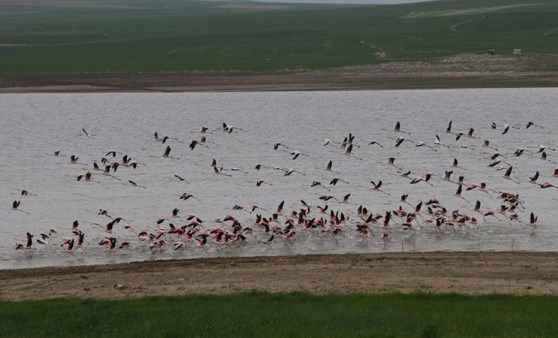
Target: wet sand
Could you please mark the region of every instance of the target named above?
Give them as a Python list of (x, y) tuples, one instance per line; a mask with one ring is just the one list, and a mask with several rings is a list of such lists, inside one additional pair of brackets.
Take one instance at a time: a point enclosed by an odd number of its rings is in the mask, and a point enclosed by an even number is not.
[(120, 299), (156, 295), (180, 295), (204, 293), (219, 294), (257, 290), (273, 292), (305, 291), (318, 294), (329, 293), (369, 293), (412, 292), (482, 294), (498, 293), (522, 295), (558, 294), (558, 253), (506, 252), (481, 252), (477, 253), (438, 252), (432, 253), (370, 254), (322, 255), (242, 258), (220, 258), (162, 261), (110, 265), (6, 270), (0, 271), (0, 300), (20, 300), (71, 297)]

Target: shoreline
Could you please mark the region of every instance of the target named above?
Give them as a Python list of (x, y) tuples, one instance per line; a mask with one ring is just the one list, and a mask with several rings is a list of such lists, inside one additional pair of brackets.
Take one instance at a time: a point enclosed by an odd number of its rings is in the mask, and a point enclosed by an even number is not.
[(0, 93), (72, 93), (127, 92), (213, 92), (256, 91), (303, 91), (343, 90), (416, 89), (485, 88), (552, 87), (558, 87), (558, 72), (451, 72), (431, 71), (419, 72), (411, 66), (408, 72), (392, 72), (380, 71), (375, 68), (362, 70), (353, 68), (322, 71), (309, 71), (266, 73), (231, 72), (169, 73), (147, 74), (149, 73), (37, 75), (0, 76)]
[(292, 292), (301, 291), (319, 294), (332, 293), (405, 293), (416, 292), (439, 293), (535, 295), (550, 295), (558, 293), (558, 253), (552, 252), (431, 252), (427, 253), (393, 253), (302, 255), (293, 256), (210, 258), (151, 261), (131, 263), (67, 267), (53, 267), (0, 270), (0, 300), (13, 301), (67, 297), (117, 299), (150, 296), (170, 296), (205, 293), (222, 294), (257, 290), (269, 292)]

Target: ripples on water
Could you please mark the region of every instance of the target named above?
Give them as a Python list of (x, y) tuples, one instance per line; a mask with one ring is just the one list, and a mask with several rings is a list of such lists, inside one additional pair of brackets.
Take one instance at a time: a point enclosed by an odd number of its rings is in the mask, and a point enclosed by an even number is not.
[[(420, 90), (335, 92), (78, 94), (6, 94), (0, 96), (1, 122), (0, 226), (3, 232), (0, 242), (0, 268), (108, 263), (171, 258), (326, 253), (453, 250), (555, 250), (558, 239), (555, 222), (558, 189), (543, 189), (526, 181), (538, 170), (541, 175), (537, 182), (558, 185), (558, 178), (552, 176), (558, 152), (547, 149), (548, 161), (541, 160), (536, 152), (541, 144), (553, 149), (558, 147), (556, 111), (557, 89), (484, 89), (480, 90)], [(169, 230), (169, 222), (181, 227), (189, 222), (183, 217), (194, 213), (203, 220), (206, 229), (222, 226), (230, 232), (230, 222), (220, 224), (214, 221), (231, 214), (245, 227), (252, 227), (254, 231), (245, 244), (214, 244), (211, 239), (206, 247), (197, 247), (190, 241), (179, 251), (172, 250), (177, 236), (166, 234), (166, 247), (153, 251), (123, 224), (154, 233), (158, 227)], [(373, 236), (364, 237), (356, 231), (358, 205), (382, 215), (401, 206), (409, 211), (418, 203), (436, 197), (450, 212), (456, 209), (479, 220), (479, 227), (454, 227), (445, 225), (438, 229), (424, 221), (428, 218), (424, 205), (424, 215), (413, 222), (414, 232), (402, 230), (401, 219), (391, 220), (392, 230), (386, 241), (380, 238), (380, 226), (371, 227)], [(259, 203), (263, 217), (269, 217), (283, 199), (286, 213), (302, 208), (301, 199), (311, 205), (310, 217), (330, 217), (317, 211), (317, 204), (349, 216), (340, 235), (297, 227), (297, 234), (287, 243), (278, 234), (270, 245), (260, 243), (269, 237), (253, 221), (257, 212), (248, 213), (253, 203)], [(516, 213), (527, 224), (530, 211), (539, 216), (537, 230), (521, 222), (482, 216), (472, 211), (475, 201), (480, 199), (483, 209), (499, 209), (503, 201), (476, 190), (463, 192), (464, 200), (454, 196), (457, 185), (439, 179), (445, 170), (454, 170), (452, 180), (463, 174), (466, 184), (486, 182), (491, 190), (519, 193), (524, 207)], [(124, 221), (116, 225), (112, 234), (119, 242), (130, 241), (129, 249), (109, 250), (97, 243), (109, 234), (99, 230), (111, 220), (97, 213), (105, 208), (110, 215), (123, 217)], [(93, 170), (92, 164), (103, 157), (119, 162), (125, 153), (139, 163), (137, 170), (120, 166), (113, 179)], [(67, 254), (61, 245), (64, 238), (75, 238), (71, 230), (74, 219), (85, 234), (85, 246)], [(25, 244), (26, 231), (34, 234), (36, 238), (52, 229), (57, 232), (46, 247), (34, 242), (32, 250), (15, 250), (16, 242)], [(431, 171), (433, 187), (423, 182), (413, 185), (397, 174), (397, 168), (386, 164), (389, 157), (395, 157), (395, 164), (415, 177)], [(502, 178), (502, 172), (487, 166), (496, 151), (513, 167), (512, 177), (520, 184)], [(472, 127), (477, 138), (462, 137), (456, 142), (455, 135), (444, 133), (449, 121), (453, 121), (453, 130), (466, 132)], [(353, 156), (345, 155), (339, 144), (350, 133), (355, 136)], [(199, 140), (201, 126), (208, 127), (206, 147), (188, 148), (191, 140)], [(407, 142), (395, 148), (398, 136), (432, 145), (436, 151)], [(285, 177), (283, 171), (266, 168), (254, 170), (257, 163), (270, 167), (291, 168), (301, 171)], [(319, 200), (320, 196), (331, 195), (339, 199), (349, 193), (349, 204)], [(181, 217), (156, 224), (158, 217), (170, 217), (173, 208), (179, 208)], [(371, 190), (370, 180), (382, 180), (384, 193)], [(92, 182), (76, 181), (76, 175), (92, 172)], [(215, 174), (211, 165), (214, 158), (227, 176)], [(154, 139), (154, 132), (171, 137), (164, 145)], [(167, 144), (172, 147), (171, 156), (179, 159), (161, 158)], [(409, 135), (393, 132), (397, 120)], [(223, 122), (236, 127), (232, 133), (222, 132)], [(21, 200), (20, 211), (10, 210), (13, 200)], [(436, 133), (449, 148), (433, 144)], [(180, 194), (191, 193), (198, 199), (179, 200)], [(274, 143), (288, 145), (287, 151), (273, 150)], [(289, 152), (295, 149), (305, 154), (293, 160)], [(400, 202), (401, 194), (409, 194), (410, 206)], [(333, 176), (349, 182), (330, 186)], [(69, 164), (72, 153), (79, 157), (79, 164)], [(496, 150), (480, 146), (486, 138)], [(454, 158), (458, 158), (461, 168), (450, 168)], [(526, 152), (518, 157), (512, 154), (521, 146)], [(118, 152), (116, 159), (105, 155), (110, 149)], [(529, 120), (543, 127), (524, 128)], [(334, 173), (323, 170), (331, 159)], [(320, 181), (329, 191), (319, 186), (311, 187), (312, 181)], [(144, 185), (145, 189), (128, 184), (128, 180)], [(378, 140), (384, 147), (369, 144), (369, 140)], [(333, 140), (332, 145), (322, 146), (325, 138)], [(34, 195), (20, 196), (22, 188)], [(272, 183), (256, 186), (257, 179)], [(279, 226), (284, 227), (286, 218), (281, 216)], [(512, 127), (503, 135), (504, 123)], [(232, 210), (235, 205), (243, 206), (246, 210)], [(184, 177), (188, 183), (177, 180), (174, 175)], [(58, 149), (64, 156), (52, 156)], [(92, 136), (85, 136), (82, 127)]]

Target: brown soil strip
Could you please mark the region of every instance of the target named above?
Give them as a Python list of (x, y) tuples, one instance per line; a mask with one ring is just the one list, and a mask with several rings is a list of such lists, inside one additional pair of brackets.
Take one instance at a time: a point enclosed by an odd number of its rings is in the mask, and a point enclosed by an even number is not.
[(6, 270), (0, 271), (0, 300), (20, 300), (62, 297), (127, 298), (154, 295), (178, 295), (204, 293), (220, 294), (256, 290), (275, 292), (307, 291), (313, 293), (362, 293), (415, 292), (482, 294), (493, 293), (520, 294), (558, 294), (558, 253), (499, 252), (461, 253), (440, 252), (434, 253), (318, 255), (302, 256), (239, 258), (221, 258), (163, 261), (110, 265)]
[(223, 73), (171, 73), (149, 74), (85, 74), (10, 76), (0, 76), (0, 93), (37, 92), (146, 92), (150, 91), (171, 92), (202, 91), (265, 91), (288, 90), (344, 90), (367, 89), (430, 88), (493, 87), (509, 87), (558, 86), (558, 73), (503, 73), (497, 72), (479, 73), (475, 72), (425, 73), (398, 73), (355, 71), (301, 71), (299, 72), (264, 73), (227, 72)]

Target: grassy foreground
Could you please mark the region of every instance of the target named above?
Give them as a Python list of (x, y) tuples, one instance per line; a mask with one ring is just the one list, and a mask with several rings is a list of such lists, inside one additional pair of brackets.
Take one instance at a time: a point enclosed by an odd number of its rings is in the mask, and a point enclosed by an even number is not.
[(0, 302), (0, 326), (3, 337), (194, 337), (445, 337), (554, 337), (558, 329), (555, 314), (558, 309), (558, 298), (553, 296), (478, 296), (419, 294), (396, 294), (374, 295), (369, 294), (327, 295), (312, 295), (304, 293), (278, 294), (253, 292), (251, 293), (219, 296), (215, 295), (197, 295), (177, 297), (153, 297), (130, 300), (61, 299), (18, 302)]
[[(510, 55), (515, 47), (526, 53), (558, 54), (558, 28), (556, 24), (558, 1), (520, 0), (459, 0), (383, 6), (263, 5), (240, 1), (148, 0), (80, 0), (0, 1), (0, 74), (55, 74), (68, 73), (222, 71), (235, 70), (255, 72), (300, 69), (320, 69), (403, 61), (430, 61), (445, 56), (467, 53), (485, 53), (491, 48), (502, 54)], [(539, 71), (558, 66), (534, 63), (531, 68)]]

